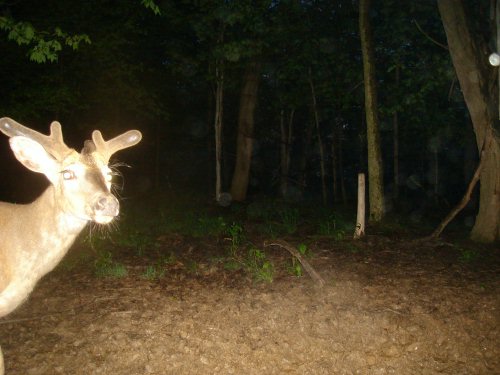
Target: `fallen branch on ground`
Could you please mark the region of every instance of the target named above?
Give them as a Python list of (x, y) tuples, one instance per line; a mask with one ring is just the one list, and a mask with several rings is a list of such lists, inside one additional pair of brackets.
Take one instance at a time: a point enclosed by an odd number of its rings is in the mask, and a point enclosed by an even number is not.
[(274, 240), (270, 241), (264, 241), (264, 247), (277, 246), (281, 247), (285, 249), (300, 262), (303, 267), (311, 277), (316, 282), (319, 287), (324, 287), (325, 283), (324, 279), (320, 276), (310, 264), (300, 253), (296, 248), (287, 242), (283, 240)]
[(434, 231), (433, 233), (423, 239), (424, 241), (433, 240), (437, 239), (441, 234), (445, 228), (455, 217), (467, 204), (470, 200), (473, 190), (480, 178), (484, 163), (485, 155), (486, 151), (489, 146), (491, 142), (491, 136), (487, 135), (485, 138), (482, 149), (480, 153), (480, 160), (474, 174), (462, 199), (450, 212)]

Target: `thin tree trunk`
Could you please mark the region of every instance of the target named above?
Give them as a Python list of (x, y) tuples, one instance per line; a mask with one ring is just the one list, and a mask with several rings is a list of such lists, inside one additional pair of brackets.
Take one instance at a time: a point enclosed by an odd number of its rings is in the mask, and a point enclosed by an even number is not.
[(482, 51), (487, 50), (479, 39), (475, 39), (468, 26), (472, 20), (468, 19), (463, 1), (457, 0), (438, 0), (438, 7), (446, 34), (450, 53), (457, 75), (463, 95), (473, 123), (478, 151), (482, 147), (488, 134), (493, 137), (489, 148), (485, 151), (484, 163), (480, 177), (480, 188), (479, 211), (470, 237), (476, 241), (491, 243), (500, 239), (500, 139), (498, 134), (494, 129), (494, 124), (497, 119), (498, 91), (492, 78), (493, 71)]
[(333, 196), (333, 200), (335, 204), (339, 201), (338, 182), (338, 166), (337, 149), (336, 145), (337, 141), (337, 123), (338, 122), (334, 121), (334, 127), (332, 131), (331, 153), (332, 163), (332, 174)]
[(337, 127), (338, 136), (337, 134), (338, 154), (338, 163), (339, 167), (338, 167), (340, 175), (340, 184), (342, 200), (343, 204), (346, 205), (347, 203), (347, 195), (345, 183), (345, 178), (343, 158), (343, 130), (342, 126)]
[(312, 73), (309, 67), (309, 82), (311, 90), (312, 101), (314, 118), (317, 134), (318, 144), (320, 156), (320, 168), (321, 178), (322, 194), (323, 204), (326, 205), (327, 201), (326, 176), (325, 163), (324, 148), (321, 135), (319, 123), (319, 119), (315, 89), (312, 78)]
[[(494, 10), (492, 8), (490, 18), (491, 18), (496, 29), (496, 54), (500, 56), (500, 1), (496, 0), (496, 5)], [(497, 92), (498, 104), (497, 102), (498, 108), (498, 117), (500, 120), (500, 68), (497, 64)]]
[(238, 123), (238, 129), (236, 155), (236, 161), (231, 186), (231, 191), (232, 199), (236, 201), (244, 201), (247, 195), (253, 146), (254, 118), (254, 113), (257, 102), (257, 97), (260, 78), (260, 64), (256, 62), (251, 62), (247, 67), (244, 77), (243, 87), (241, 93), (239, 114)]
[(365, 236), (365, 227), (366, 205), (366, 195), (365, 173), (358, 173), (358, 184), (357, 207), (357, 213), (356, 226), (354, 235), (354, 239), (359, 239)]
[(306, 127), (307, 125), (303, 146), (303, 150), (300, 158), (299, 167), (300, 174), (299, 175), (299, 179), (298, 183), (301, 190), (301, 194), (303, 195), (305, 190), (306, 184), (306, 170), (308, 162), (310, 146), (311, 145), (312, 135), (314, 124), (311, 122), (307, 122)]
[(281, 108), (280, 113), (280, 193), (283, 199), (287, 194), (287, 187), (288, 177), (286, 173), (285, 174), (286, 168), (287, 140), (287, 137), (285, 125), (285, 110)]
[[(221, 165), (222, 161), (222, 139), (223, 117), (223, 102), (224, 80), (224, 61), (221, 59), (215, 59), (215, 78), (216, 82), (215, 99), (214, 125), (215, 147), (215, 198), (216, 202), (220, 202), (222, 191), (222, 169)], [(217, 41), (217, 45), (222, 45), (224, 41), (224, 25), (221, 25)]]
[(155, 171), (154, 182), (154, 186), (157, 191), (159, 191), (160, 185), (160, 155), (162, 147), (161, 142), (160, 130), (160, 126), (158, 122), (156, 125), (155, 133), (156, 131), (156, 140), (155, 144), (156, 148), (155, 153)]
[(288, 133), (287, 142), (286, 163), (286, 167), (287, 177), (289, 172), (290, 167), (291, 155), (291, 150), (293, 135), (293, 124), (295, 112), (295, 108), (291, 108), (293, 109), (290, 109), (290, 112), (288, 120)]
[(432, 160), (434, 173), (434, 179), (433, 183), (434, 187), (434, 199), (437, 204), (439, 200), (438, 198), (439, 196), (439, 158), (438, 149), (434, 150), (432, 154), (433, 158)]
[(280, 112), (280, 132), (281, 136), (280, 159), (280, 192), (282, 197), (286, 198), (288, 190), (289, 171), (290, 165), (291, 148), (293, 125), (293, 121), (295, 109), (291, 108), (290, 112), (288, 117), (287, 126), (285, 126), (285, 122), (286, 118), (284, 108)]
[(216, 84), (215, 107), (215, 151), (216, 183), (215, 196), (217, 203), (220, 200), (222, 191), (221, 184), (221, 170), (222, 148), (222, 138), (223, 116), (223, 100), (224, 78), (224, 67), (222, 62), (219, 59), (216, 63)]
[[(399, 126), (398, 111), (396, 110), (393, 115), (393, 168), (394, 178), (393, 185), (394, 183), (393, 191), (393, 195), (394, 201), (397, 201), (399, 197)], [(400, 80), (400, 68), (398, 63), (395, 70), (396, 80), (396, 87), (399, 88)]]
[(377, 93), (375, 76), (374, 55), (374, 49), (369, 16), (370, 4), (370, 0), (360, 0), (359, 22), (363, 60), (365, 102), (367, 129), (368, 163), (369, 198), (370, 210), (370, 219), (373, 223), (381, 221), (384, 215), (383, 173), (379, 128), (379, 124), (377, 102)]

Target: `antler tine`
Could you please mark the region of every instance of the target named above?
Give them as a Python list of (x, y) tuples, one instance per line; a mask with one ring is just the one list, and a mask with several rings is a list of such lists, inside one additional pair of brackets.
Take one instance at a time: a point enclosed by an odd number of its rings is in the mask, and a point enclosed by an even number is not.
[(60, 123), (56, 121), (52, 122), (50, 129), (51, 131), (50, 135), (46, 135), (22, 125), (19, 123), (9, 118), (5, 117), (0, 120), (0, 130), (9, 137), (22, 136), (29, 138), (38, 142), (54, 156), (59, 159), (64, 158), (71, 150), (64, 142)]
[(109, 152), (105, 141), (104, 140), (100, 131), (98, 130), (94, 130), (92, 134), (92, 139), (96, 147), (97, 152), (99, 152), (103, 157), (106, 163), (108, 162), (110, 157), (111, 157), (112, 153)]
[(57, 158), (64, 158), (71, 150), (64, 142), (62, 132), (61, 124), (57, 121), (52, 121), (50, 128), (51, 131), (50, 136), (47, 137), (47, 142), (49, 142), (51, 151), (56, 154)]
[(61, 124), (57, 121), (53, 121), (50, 126), (50, 130), (51, 132), (50, 137), (56, 142), (62, 143), (64, 144), (62, 133), (62, 129)]
[(112, 155), (118, 151), (132, 146), (138, 143), (142, 138), (142, 134), (137, 130), (131, 130), (107, 141), (104, 140), (100, 131), (95, 129), (92, 134), (92, 139), (96, 147), (97, 152), (101, 154), (105, 161), (107, 163)]

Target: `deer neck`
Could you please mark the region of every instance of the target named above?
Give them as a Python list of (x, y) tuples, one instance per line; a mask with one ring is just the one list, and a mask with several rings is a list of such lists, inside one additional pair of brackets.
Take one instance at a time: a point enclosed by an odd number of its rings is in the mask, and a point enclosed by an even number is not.
[(45, 191), (32, 205), (33, 217), (36, 222), (33, 222), (33, 227), (38, 227), (38, 234), (40, 237), (40, 242), (46, 246), (50, 246), (61, 251), (67, 250), (87, 223), (87, 220), (79, 218), (72, 214), (64, 211), (59, 201), (59, 194), (54, 186), (50, 185)]

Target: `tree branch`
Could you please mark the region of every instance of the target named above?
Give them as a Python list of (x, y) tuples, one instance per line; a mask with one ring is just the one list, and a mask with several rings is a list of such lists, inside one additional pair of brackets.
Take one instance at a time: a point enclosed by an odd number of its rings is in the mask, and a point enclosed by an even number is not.
[(445, 228), (466, 205), (469, 201), (473, 190), (480, 178), (484, 163), (485, 155), (486, 151), (490, 144), (492, 139), (491, 132), (489, 132), (485, 139), (480, 155), (480, 160), (474, 174), (462, 199), (450, 212), (434, 231), (434, 232), (423, 240), (437, 239)]
[(306, 259), (304, 259), (298, 250), (293, 246), (287, 242), (283, 240), (272, 240), (274, 241), (264, 242), (264, 247), (274, 246), (278, 246), (283, 248), (292, 254), (292, 256), (296, 257), (297, 259), (308, 273), (316, 282), (319, 287), (324, 287), (325, 283), (324, 279), (319, 275)]
[(445, 45), (439, 42), (433, 38), (427, 33), (422, 29), (416, 20), (413, 20), (413, 21), (420, 32), (428, 39), (435, 44), (444, 49), (448, 51), (448, 47)]

